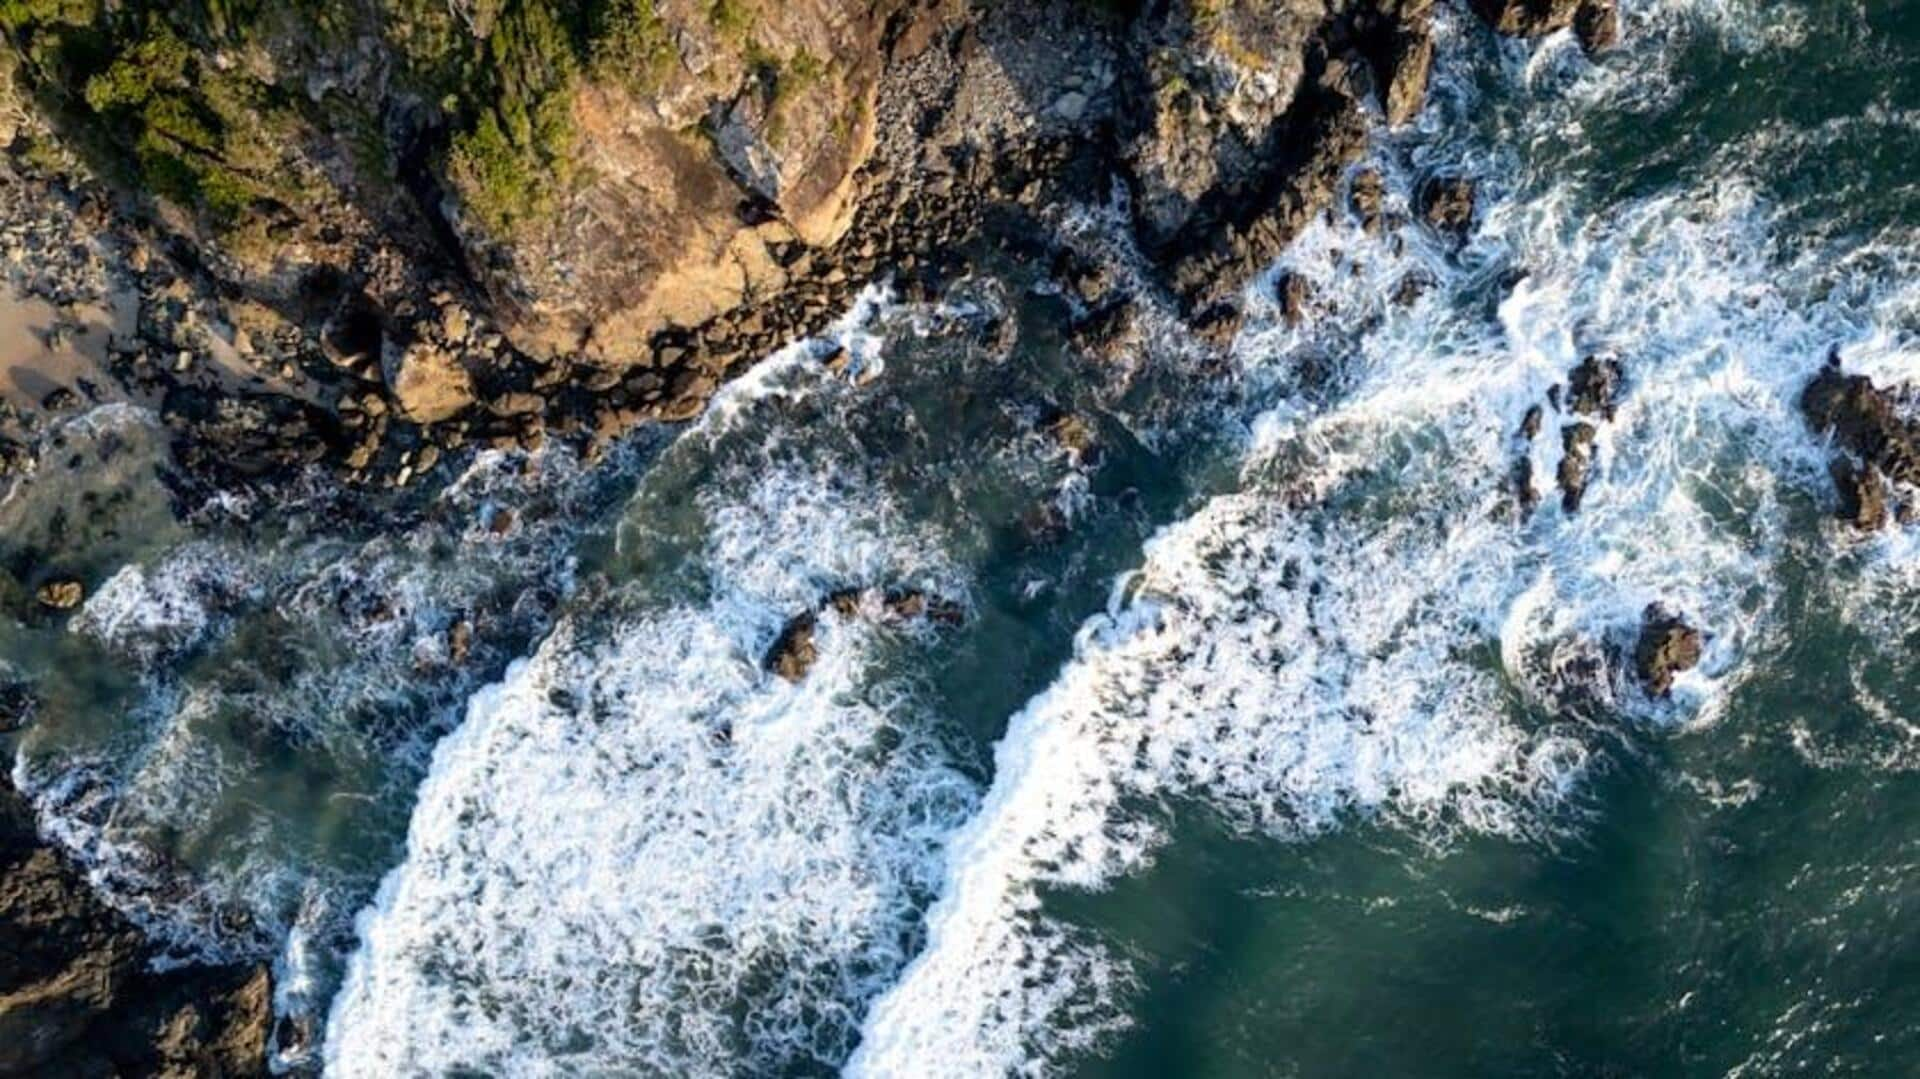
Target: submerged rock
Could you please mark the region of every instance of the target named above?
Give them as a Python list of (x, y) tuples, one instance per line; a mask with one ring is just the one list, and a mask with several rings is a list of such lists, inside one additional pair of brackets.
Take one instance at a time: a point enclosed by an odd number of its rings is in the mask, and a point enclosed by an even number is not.
[(883, 625), (900, 625), (920, 620), (939, 626), (956, 625), (964, 618), (964, 610), (960, 605), (949, 600), (912, 589), (842, 589), (829, 594), (816, 609), (799, 613), (785, 625), (763, 659), (763, 669), (790, 682), (802, 681), (817, 661), (818, 651), (815, 639), (819, 616), (828, 610), (847, 620), (866, 618)]
[(1667, 697), (1677, 675), (1696, 666), (1701, 658), (1704, 646), (1704, 635), (1679, 616), (1669, 612), (1657, 602), (1643, 612), (1641, 632), (1635, 646), (1634, 657), (1636, 674), (1651, 696)]
[(37, 697), (29, 683), (12, 679), (0, 679), (0, 734), (13, 733), (31, 723), (38, 706)]
[(44, 607), (52, 610), (65, 611), (80, 606), (85, 594), (84, 587), (80, 581), (70, 578), (58, 578), (40, 585), (35, 594), (38, 602)]

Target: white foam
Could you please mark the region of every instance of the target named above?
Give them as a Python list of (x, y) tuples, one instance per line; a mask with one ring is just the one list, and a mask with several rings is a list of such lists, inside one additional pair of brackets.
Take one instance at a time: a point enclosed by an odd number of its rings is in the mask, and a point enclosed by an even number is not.
[[(1272, 318), (1271, 274), (1248, 291), (1249, 306), (1269, 319), (1244, 331), (1236, 352), (1246, 378), (1295, 390), (1295, 396), (1255, 421), (1242, 492), (1216, 498), (1157, 538), (1112, 611), (1088, 624), (1060, 678), (1009, 723), (982, 811), (953, 842), (926, 949), (871, 1011), (850, 1076), (1045, 1074), (1127, 1021), (1125, 963), (1043, 906), (1046, 887), (1097, 888), (1142, 865), (1165, 834), (1158, 805), (1195, 798), (1243, 830), (1298, 838), (1356, 819), (1391, 821), (1437, 838), (1459, 828), (1519, 837), (1551, 832), (1612, 717), (1662, 726), (1713, 722), (1770, 632), (1796, 504), (1825, 497), (1824, 454), (1797, 411), (1798, 392), (1834, 343), (1914, 371), (1911, 335), (1886, 345), (1885, 285), (1835, 290), (1851, 271), (1827, 253), (1785, 256), (1769, 234), (1772, 210), (1735, 174), (1706, 189), (1653, 195), (1592, 219), (1567, 181), (1523, 173), (1515, 156), (1464, 143), (1387, 141), (1388, 209), (1404, 208), (1423, 173), (1505, 168), (1482, 181), (1478, 230), (1457, 257), (1421, 229), (1368, 238), (1349, 220), (1313, 226), (1281, 261), (1311, 282), (1323, 313), (1297, 329)], [(1564, 514), (1552, 489), (1562, 419), (1553, 415), (1531, 452), (1547, 500), (1527, 525), (1515, 524), (1507, 488), (1521, 417), (1586, 354), (1617, 355), (1630, 385), (1615, 420), (1601, 424), (1593, 481), (1579, 514)], [(1645, 606), (1660, 601), (1711, 635), (1701, 666), (1679, 678), (1671, 702), (1649, 701), (1624, 668)], [(1620, 59), (1570, 69), (1571, 92), (1503, 136), (1519, 145), (1629, 96), (1640, 44)], [(1456, 109), (1473, 106), (1460, 56), (1445, 58), (1438, 94)], [(1487, 319), (1483, 296), (1507, 266), (1528, 274)], [(1862, 255), (1911, 266), (1911, 237), (1888, 237)], [(1434, 286), (1404, 309), (1388, 298), (1410, 272)], [(1564, 87), (1521, 63), (1506, 78)], [(1696, 16), (1659, 13), (1670, 29)]]

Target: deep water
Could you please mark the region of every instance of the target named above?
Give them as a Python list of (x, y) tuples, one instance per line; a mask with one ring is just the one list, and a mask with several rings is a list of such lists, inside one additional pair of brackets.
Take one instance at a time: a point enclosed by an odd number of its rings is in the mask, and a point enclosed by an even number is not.
[[(1911, 1074), (1920, 1060), (1920, 524), (1862, 539), (1833, 520), (1827, 449), (1799, 416), (1797, 394), (1831, 351), (1880, 384), (1920, 384), (1920, 11), (1912, 3), (1627, 3), (1622, 47), (1590, 62), (1569, 37), (1498, 42), (1458, 10), (1443, 11), (1434, 100), (1412, 128), (1375, 138), (1391, 219), (1377, 236), (1339, 206), (1248, 289), (1249, 323), (1223, 364), (1147, 298), (1141, 350), (1104, 366), (1065, 346), (1073, 304), (1018, 260), (970, 249), (976, 271), (932, 303), (906, 303), (879, 282), (831, 335), (768, 359), (679, 434), (643, 436), (602, 462), (492, 452), (352, 518), (323, 486), (293, 504), (170, 505), (153, 476), (168, 451), (151, 418), (121, 406), (70, 420), (47, 467), (0, 502), (0, 556), (28, 562), (51, 551), (94, 586), (77, 616), (0, 624), (0, 662), (43, 702), (17, 747), (16, 779), (111, 895), (190, 960), (239, 954), (276, 962), (282, 1066), (356, 1075), (1688, 1075)], [(1618, 358), (1627, 384), (1577, 515), (1551, 492), (1562, 414), (1528, 445), (1520, 420), (1591, 353)], [(1704, 660), (1659, 701), (1644, 694), (1625, 661), (1646, 606), (1660, 602), (1708, 634)], [(1420, 184), (1438, 175), (1475, 178), (1479, 212), (1458, 245), (1411, 219)], [(1070, 242), (1125, 280), (1141, 276), (1111, 205), (1070, 211)], [(792, 617), (819, 610), (812, 671), (789, 683), (761, 663)], [(959, 604), (960, 623), (889, 616), (888, 590)], [(1288, 327), (1271, 297), (1281, 271), (1312, 282), (1310, 317)], [(1520, 515), (1510, 479), (1524, 455), (1548, 497)], [(1063, 446), (1061, 416), (1082, 425), (1090, 449)]]

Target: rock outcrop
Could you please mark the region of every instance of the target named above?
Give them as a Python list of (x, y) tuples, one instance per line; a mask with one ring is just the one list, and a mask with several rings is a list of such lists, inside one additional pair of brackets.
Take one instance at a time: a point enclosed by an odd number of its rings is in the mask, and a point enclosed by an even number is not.
[(262, 966), (187, 967), (155, 972), (150, 948), (130, 922), (96, 898), (80, 873), (56, 850), (38, 840), (30, 808), (6, 780), (0, 778), (0, 1075), (223, 1077), (227, 1079), (267, 1075), (267, 1038), (272, 1020), (269, 974)]
[(1884, 527), (1890, 518), (1887, 484), (1910, 490), (1920, 486), (1920, 422), (1903, 417), (1892, 392), (1875, 386), (1868, 377), (1843, 373), (1836, 351), (1803, 391), (1799, 404), (1810, 426), (1849, 456), (1833, 461), (1831, 469), (1840, 498), (1840, 516), (1857, 528), (1868, 532)]
[(1652, 604), (1645, 610), (1633, 655), (1635, 672), (1648, 693), (1656, 698), (1668, 696), (1677, 675), (1693, 668), (1700, 662), (1706, 640), (1702, 633), (1688, 624), (1681, 616), (1670, 612), (1659, 604)]
[(950, 600), (913, 590), (891, 589), (849, 589), (831, 593), (817, 609), (804, 611), (788, 620), (762, 660), (764, 670), (790, 682), (798, 682), (804, 679), (818, 660), (815, 636), (820, 617), (829, 611), (842, 620), (864, 619), (880, 625), (899, 626), (921, 621), (937, 627), (955, 625), (964, 618), (964, 609)]

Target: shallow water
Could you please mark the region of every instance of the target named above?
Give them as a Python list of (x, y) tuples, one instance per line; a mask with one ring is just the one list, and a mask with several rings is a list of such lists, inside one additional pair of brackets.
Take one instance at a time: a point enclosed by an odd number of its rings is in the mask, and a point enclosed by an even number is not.
[[(376, 520), (337, 522), (323, 489), (305, 507), (167, 506), (148, 480), (166, 448), (137, 409), (101, 409), (69, 422), (70, 459), (0, 503), (0, 551), (36, 568), (49, 549), (94, 587), (77, 618), (0, 626), (0, 658), (46, 699), (14, 774), (117, 900), (194, 956), (256, 954), (278, 963), (284, 1065), (323, 1062), (330, 1074), (1558, 1074), (1901, 1074), (1916, 1061), (1920, 803), (1920, 532), (1857, 539), (1832, 521), (1825, 449), (1799, 419), (1797, 393), (1831, 349), (1882, 384), (1920, 379), (1920, 20), (1906, 4), (1630, 3), (1624, 47), (1591, 64), (1567, 38), (1503, 43), (1445, 12), (1435, 99), (1413, 130), (1379, 138), (1369, 157), (1401, 212), (1425, 177), (1465, 172), (1480, 181), (1480, 214), (1460, 248), (1405, 221), (1371, 237), (1343, 212), (1308, 231), (1276, 266), (1314, 282), (1317, 314), (1291, 329), (1273, 311), (1270, 277), (1248, 285), (1253, 317), (1222, 372), (1152, 310), (1150, 344), (1122, 369), (1092, 367), (1062, 347), (1067, 302), (994, 257), (937, 305), (900, 304), (877, 286), (832, 334), (856, 359), (835, 375), (807, 342), (765, 362), (673, 441), (643, 440), (591, 469), (562, 454), (482, 456), (445, 489), (404, 494)], [(1528, 447), (1519, 421), (1592, 352), (1618, 356), (1628, 379), (1579, 514), (1552, 497), (1561, 415)], [(1623, 667), (1643, 609), (1659, 601), (1709, 633), (1704, 661), (1655, 702)], [(870, 593), (857, 611), (822, 610), (816, 667), (798, 684), (765, 673), (761, 661), (788, 620), (848, 588)], [(1074, 215), (1075, 243), (1128, 274), (1107, 206)], [(912, 590), (962, 607), (959, 625), (886, 616), (881, 592)], [(1088, 423), (1100, 452), (1076, 458), (1044, 430), (1063, 411)], [(1523, 521), (1509, 479), (1524, 454), (1548, 497)], [(1392, 299), (1409, 274), (1426, 283), (1411, 305)]]

